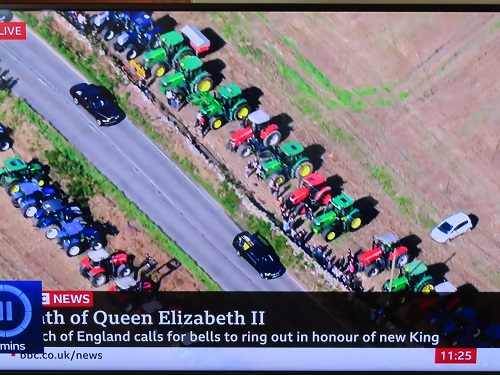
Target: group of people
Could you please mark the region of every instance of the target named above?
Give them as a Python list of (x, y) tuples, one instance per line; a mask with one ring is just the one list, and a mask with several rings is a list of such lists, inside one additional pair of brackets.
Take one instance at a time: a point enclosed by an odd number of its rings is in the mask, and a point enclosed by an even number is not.
[[(355, 257), (350, 249), (346, 257), (338, 257), (334, 254), (332, 249), (327, 245), (315, 245), (311, 246), (308, 242), (308, 234), (304, 229), (296, 230), (296, 225), (297, 213), (293, 210), (288, 209), (284, 198), (280, 196), (278, 199), (281, 212), (283, 218), (282, 227), (283, 232), (288, 236), (301, 248), (318, 263), (321, 267), (332, 275), (350, 291), (364, 291), (360, 279), (356, 276), (357, 268)], [(313, 214), (311, 207), (305, 206), (306, 216), (312, 216)]]
[[(245, 178), (247, 178), (251, 176), (252, 175), (256, 175), (257, 179), (262, 180), (262, 166), (259, 162), (258, 157), (255, 157), (253, 161), (248, 161), (248, 162), (245, 167)], [(274, 193), (272, 188), (270, 192)]]

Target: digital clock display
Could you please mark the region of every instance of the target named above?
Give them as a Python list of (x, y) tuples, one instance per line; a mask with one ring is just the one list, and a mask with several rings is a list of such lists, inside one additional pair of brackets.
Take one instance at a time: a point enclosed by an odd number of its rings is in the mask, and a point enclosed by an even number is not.
[(435, 364), (455, 364), (459, 363), (470, 364), (475, 364), (477, 355), (477, 349), (473, 348), (437, 348), (435, 352)]

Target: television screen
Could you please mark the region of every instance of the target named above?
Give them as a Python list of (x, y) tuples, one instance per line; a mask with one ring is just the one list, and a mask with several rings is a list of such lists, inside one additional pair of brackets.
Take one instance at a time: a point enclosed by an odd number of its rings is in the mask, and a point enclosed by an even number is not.
[(0, 351), (3, 370), (62, 370), (363, 371), (500, 370), (499, 267), (499, 142), (498, 79), (497, 75), (499, 15), (486, 12), (378, 12), (331, 9), (239, 8), (171, 6), (25, 7), (0, 11)]

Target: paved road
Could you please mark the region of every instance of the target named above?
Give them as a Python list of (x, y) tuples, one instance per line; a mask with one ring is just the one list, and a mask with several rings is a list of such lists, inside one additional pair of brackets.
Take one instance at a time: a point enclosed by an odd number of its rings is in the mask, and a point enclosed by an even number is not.
[(86, 80), (32, 31), (28, 30), (26, 41), (4, 41), (0, 43), (0, 67), (10, 69), (8, 76), (20, 79), (12, 90), (17, 95), (23, 97), (88, 159), (119, 188), (170, 237), (185, 251), (226, 291), (301, 291), (300, 287), (288, 275), (271, 281), (261, 280), (257, 273), (244, 261), (236, 256), (231, 244), (239, 229), (225, 213), (222, 207), (194, 182), (134, 125), (127, 120), (115, 127), (99, 128), (92, 117), (80, 107), (74, 105), (68, 92), (69, 87)]

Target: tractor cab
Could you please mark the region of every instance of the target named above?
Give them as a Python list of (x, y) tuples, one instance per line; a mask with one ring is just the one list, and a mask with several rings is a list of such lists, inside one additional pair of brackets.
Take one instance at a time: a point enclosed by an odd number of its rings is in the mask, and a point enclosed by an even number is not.
[(289, 208), (301, 206), (296, 210), (302, 213), (302, 203), (309, 201), (309, 204), (315, 206), (324, 206), (328, 204), (332, 198), (331, 187), (326, 184), (326, 178), (317, 172), (314, 172), (304, 177), (302, 180), (301, 186), (290, 194), (286, 202)]
[(46, 201), (41, 205), (40, 210), (44, 213), (49, 214), (53, 213), (58, 212), (64, 209), (64, 206), (61, 200), (55, 198)]
[(245, 128), (250, 127), (255, 135), (258, 136), (257, 133), (270, 123), (271, 117), (264, 111), (259, 109), (259, 110), (253, 112), (248, 115), (248, 117), (241, 122), (241, 126)]
[(130, 24), (128, 28), (135, 32), (139, 34), (149, 32), (154, 30), (154, 25), (152, 17), (148, 13), (144, 12), (140, 12), (133, 14), (130, 18)]
[(181, 33), (189, 40), (189, 44), (196, 53), (198, 55), (202, 54), (206, 52), (210, 49), (210, 40), (198, 29), (192, 24), (188, 24), (181, 29)]
[(40, 186), (35, 182), (23, 182), (18, 184), (19, 190), (15, 193), (12, 196), (13, 199), (17, 199), (23, 196), (28, 196), (40, 191)]
[(236, 102), (242, 94), (242, 90), (235, 84), (232, 83), (225, 86), (219, 87), (216, 91), (215, 98), (220, 101), (224, 108), (228, 109), (236, 104)]
[(382, 235), (376, 236), (373, 237), (372, 246), (372, 248), (380, 248), (383, 253), (388, 253), (392, 252), (396, 248), (400, 246), (400, 239), (396, 234), (392, 233), (387, 233)]
[(299, 158), (301, 158), (304, 151), (304, 147), (297, 142), (289, 142), (280, 146), (278, 149), (280, 157), (282, 158), (284, 162), (290, 165), (295, 163)]
[(183, 36), (178, 32), (174, 30), (161, 35), (160, 38), (160, 42), (164, 53), (165, 55), (165, 53), (169, 55), (173, 53), (177, 47), (183, 44), (184, 40)]
[(168, 99), (171, 99), (174, 92), (181, 90), (184, 96), (193, 94), (195, 92), (207, 92), (211, 90), (213, 86), (213, 80), (208, 72), (207, 72), (202, 69), (203, 63), (200, 58), (193, 56), (189, 56), (179, 60), (179, 66), (176, 72), (165, 76), (162, 81), (162, 88)]
[(28, 165), (21, 159), (17, 157), (13, 157), (15, 158), (10, 158), (5, 160), (4, 163), (4, 167), (0, 170), (0, 174), (18, 173), (28, 169)]
[(76, 221), (72, 222), (63, 222), (61, 226), (61, 229), (58, 234), (58, 238), (60, 239), (64, 239), (72, 237), (85, 237), (85, 233), (84, 231), (89, 228), (87, 228), (81, 223), (79, 221)]
[(89, 265), (94, 268), (97, 268), (101, 266), (101, 262), (104, 260), (108, 259), (110, 255), (105, 249), (97, 249), (99, 250), (94, 250), (90, 251), (87, 253), (89, 260)]
[(348, 215), (352, 209), (354, 203), (354, 199), (344, 193), (341, 194), (331, 199), (329, 203), (330, 208), (336, 212), (339, 217), (344, 217)]

